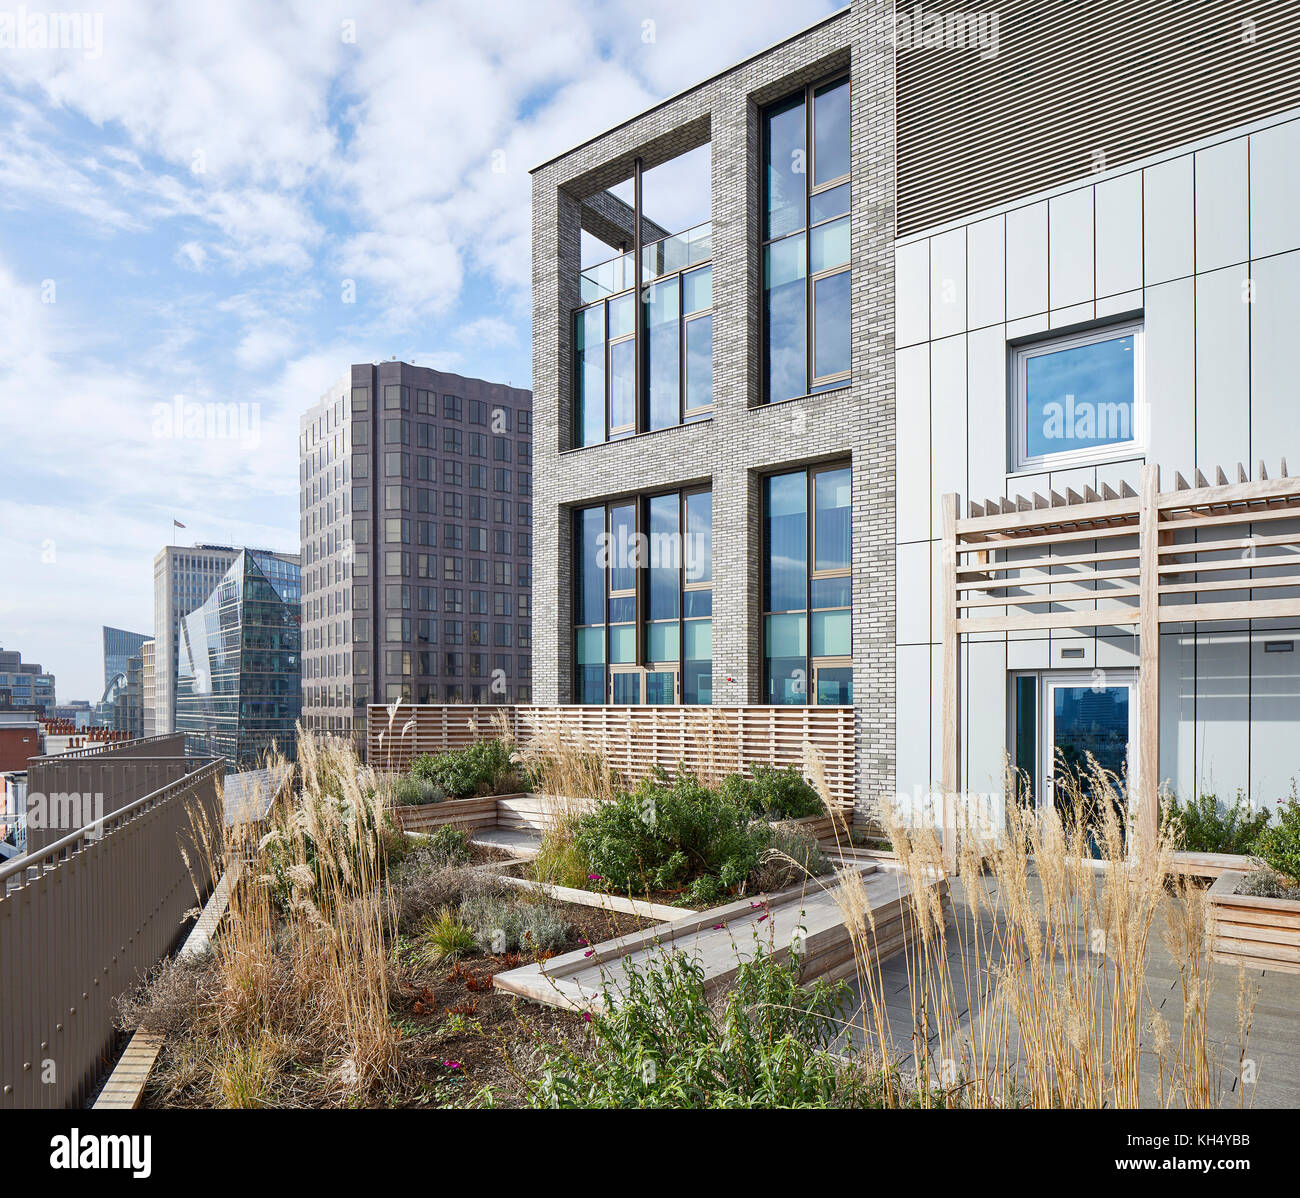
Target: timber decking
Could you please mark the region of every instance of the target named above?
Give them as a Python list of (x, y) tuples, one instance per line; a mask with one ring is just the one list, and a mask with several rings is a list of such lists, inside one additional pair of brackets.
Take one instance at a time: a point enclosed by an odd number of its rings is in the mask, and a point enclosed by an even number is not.
[[(820, 977), (832, 979), (849, 976), (856, 969), (852, 941), (835, 895), (836, 883), (830, 878), (827, 889), (815, 881), (760, 900), (746, 898), (546, 961), (495, 975), (495, 987), (547, 1005), (578, 1010), (603, 1010), (605, 989), (615, 998), (620, 990), (625, 960), (642, 967), (659, 953), (679, 950), (702, 961), (709, 990), (732, 981), (741, 963), (752, 958), (757, 944), (783, 960), (794, 943), (799, 942), (804, 981)], [(863, 875), (864, 888), (875, 919), (875, 929), (869, 944), (881, 960), (902, 949), (911, 937), (914, 923), (908, 877), (869, 861), (854, 865)]]

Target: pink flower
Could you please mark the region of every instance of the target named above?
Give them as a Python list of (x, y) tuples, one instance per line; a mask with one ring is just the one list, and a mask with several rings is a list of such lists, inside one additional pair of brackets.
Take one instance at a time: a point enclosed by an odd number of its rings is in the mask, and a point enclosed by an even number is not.
[(712, 930), (722, 930), (726, 928), (726, 923), (719, 923), (712, 926)]
[(450, 1069), (455, 1070), (461, 1068), (461, 1063), (453, 1060), (444, 1060), (443, 1065)]
[(589, 873), (586, 878), (590, 881), (596, 881), (603, 880), (603, 877), (601, 875), (594, 873)]
[(769, 918), (769, 914), (765, 914), (761, 916), (756, 922), (761, 923), (765, 921)]
[(592, 1020), (591, 1012), (583, 1011), (583, 1018), (584, 1022), (590, 1023)]
[(580, 944), (584, 945), (588, 945), (588, 940), (580, 937), (579, 940)]
[(751, 909), (760, 909), (765, 907), (767, 905), (763, 902), (751, 902)]
[(594, 955), (594, 949), (588, 948), (584, 953), (584, 957), (589, 957)]

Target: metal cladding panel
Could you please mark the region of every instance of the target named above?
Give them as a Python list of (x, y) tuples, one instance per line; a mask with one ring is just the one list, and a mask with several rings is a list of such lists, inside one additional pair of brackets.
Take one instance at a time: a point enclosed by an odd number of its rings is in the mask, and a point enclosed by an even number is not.
[(897, 71), (898, 236), (907, 236), (983, 209), (1097, 173), (1300, 105), (1300, 6), (1292, 0), (1094, 0), (1003, 0), (995, 6), (944, 5), (956, 15), (985, 17), (978, 42), (963, 26), (939, 27), (940, 7), (898, 4)]

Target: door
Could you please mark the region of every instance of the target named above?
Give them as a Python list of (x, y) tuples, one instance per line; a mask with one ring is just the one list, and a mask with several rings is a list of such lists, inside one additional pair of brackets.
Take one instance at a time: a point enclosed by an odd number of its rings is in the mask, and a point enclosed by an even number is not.
[(678, 687), (678, 671), (676, 667), (647, 667), (630, 666), (612, 668), (610, 674), (610, 703), (614, 705), (671, 705), (677, 703)]
[(1089, 674), (1044, 674), (1042, 686), (1043, 751), (1040, 760), (1042, 783), (1037, 790), (1041, 801), (1048, 795), (1059, 804), (1073, 801), (1074, 794), (1081, 794), (1086, 804), (1099, 800), (1089, 776), (1089, 757), (1119, 780), (1117, 786), (1132, 790), (1136, 769), (1137, 719), (1136, 677), (1130, 672), (1095, 671)]
[(842, 706), (851, 705), (853, 701), (852, 687), (853, 669), (852, 664), (826, 664), (814, 663), (814, 697), (816, 705), (829, 705)]
[(614, 705), (641, 705), (641, 690), (642, 672), (638, 667), (624, 669), (612, 668), (609, 676), (610, 692), (610, 703)]
[(671, 705), (677, 702), (677, 670), (673, 668), (660, 668), (651, 666), (644, 671), (645, 685), (645, 703), (649, 705)]

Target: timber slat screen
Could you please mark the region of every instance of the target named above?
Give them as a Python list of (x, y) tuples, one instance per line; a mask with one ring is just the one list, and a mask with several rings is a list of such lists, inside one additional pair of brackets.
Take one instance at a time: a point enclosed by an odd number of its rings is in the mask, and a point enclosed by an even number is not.
[(951, 830), (960, 775), (960, 638), (974, 634), (1056, 629), (1137, 631), (1140, 638), (1137, 776), (1131, 780), (1144, 834), (1153, 836), (1158, 818), (1159, 764), (1159, 629), (1164, 624), (1300, 617), (1300, 478), (1290, 477), (1283, 459), (1279, 477), (1272, 479), (1261, 461), (1252, 479), (1240, 464), (1233, 481), (1219, 468), (1212, 483), (1198, 470), (1191, 481), (1175, 473), (1173, 490), (1161, 491), (1159, 466), (1143, 466), (1138, 493), (1130, 488), (1074, 491), (971, 503), (969, 516), (961, 517), (958, 495), (943, 498), (945, 586), (943, 618), (943, 780), (946, 830)]
[(519, 744), (555, 736), (584, 743), (633, 784), (658, 767), (674, 773), (680, 764), (703, 776), (731, 773), (754, 763), (803, 769), (805, 743), (811, 743), (822, 755), (830, 798), (842, 808), (852, 808), (855, 795), (853, 707), (737, 706), (654, 706), (418, 705), (402, 704), (393, 709), (374, 704), (368, 710), (369, 765), (382, 770), (405, 771), (414, 757), (463, 747), (496, 734), (492, 722), (504, 719), (510, 735)]
[[(142, 973), (161, 960), (182, 933), (184, 915), (197, 904), (194, 884), (181, 852), (192, 831), (191, 817), (222, 820), (218, 786), (225, 768), (220, 761), (191, 761), (191, 773), (144, 795), (63, 838), (0, 867), (0, 1108), (56, 1108), (83, 1105), (111, 1058), (114, 1045), (114, 999), (135, 987)], [(196, 854), (190, 853), (196, 871), (203, 869)]]

